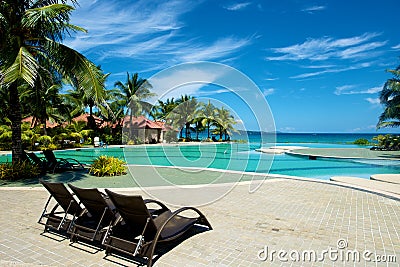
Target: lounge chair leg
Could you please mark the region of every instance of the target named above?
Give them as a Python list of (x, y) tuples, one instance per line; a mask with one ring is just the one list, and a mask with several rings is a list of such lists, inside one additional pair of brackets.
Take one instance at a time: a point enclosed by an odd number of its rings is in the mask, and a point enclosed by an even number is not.
[(52, 197), (53, 196), (50, 196), (47, 201), (43, 210), (42, 214), (39, 219), (38, 222), (39, 223), (41, 223), (42, 218), (45, 216), (47, 209), (49, 203)]
[(150, 218), (147, 218), (147, 220), (141, 235), (140, 234), (139, 239), (134, 252), (133, 255), (134, 256), (136, 256), (139, 252), (142, 246), (142, 244), (144, 241), (144, 234), (148, 225), (148, 224), (150, 220)]

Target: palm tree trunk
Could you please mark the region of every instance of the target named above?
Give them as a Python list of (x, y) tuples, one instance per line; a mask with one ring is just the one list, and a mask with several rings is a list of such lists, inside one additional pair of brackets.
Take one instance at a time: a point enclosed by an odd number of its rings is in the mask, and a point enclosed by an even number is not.
[(188, 139), (190, 130), (190, 123), (186, 123), (186, 135), (185, 133), (186, 139)]
[(11, 121), (12, 139), (12, 163), (14, 164), (19, 161), (23, 160), (23, 154), (21, 132), (21, 123), (22, 119), (20, 102), (17, 82), (13, 82), (9, 87), (10, 93), (10, 117)]
[(210, 123), (211, 122), (207, 121), (207, 126), (208, 140), (210, 137)]

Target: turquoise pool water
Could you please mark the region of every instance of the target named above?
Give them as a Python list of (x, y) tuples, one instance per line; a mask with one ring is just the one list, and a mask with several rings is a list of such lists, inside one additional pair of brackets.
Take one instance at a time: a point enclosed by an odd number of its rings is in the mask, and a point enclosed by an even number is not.
[[(256, 152), (255, 149), (260, 147), (260, 144), (204, 144), (200, 145), (184, 145), (176, 146), (172, 145), (160, 146), (135, 146), (122, 148), (118, 147), (99, 148), (61, 151), (56, 151), (55, 154), (59, 157), (69, 158), (74, 158), (83, 163), (89, 164), (96, 158), (101, 155), (106, 155), (118, 157), (126, 160), (129, 165), (150, 165), (207, 168), (252, 172), (279, 174), (314, 178), (321, 179), (328, 179), (332, 176), (343, 175), (355, 176), (368, 178), (371, 174), (382, 173), (400, 173), (400, 161), (380, 160), (346, 160), (326, 159), (310, 160), (306, 157), (297, 157), (284, 154), (272, 156), (272, 155)], [(284, 145), (298, 145), (310, 147), (329, 148), (349, 148), (358, 146), (331, 144), (281, 144)], [(2, 162), (6, 158), (3, 155)]]

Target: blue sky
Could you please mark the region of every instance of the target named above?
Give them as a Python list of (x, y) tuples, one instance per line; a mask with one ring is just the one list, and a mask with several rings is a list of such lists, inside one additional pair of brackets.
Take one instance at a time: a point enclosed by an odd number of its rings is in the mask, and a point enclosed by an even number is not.
[[(107, 81), (107, 88), (112, 88), (115, 81), (126, 81), (126, 73), (138, 72), (141, 77), (148, 78), (165, 69), (185, 62), (205, 61), (225, 64), (240, 71), (257, 85), (262, 95), (269, 105), (278, 131), (291, 132), (374, 132), (378, 117), (383, 110), (378, 99), (379, 92), (387, 79), (393, 77), (385, 70), (396, 68), (400, 63), (400, 36), (398, 32), (398, 12), (400, 5), (399, 0), (365, 1), (316, 0), (310, 1), (291, 0), (269, 1), (140, 1), (82, 0), (72, 15), (72, 23), (87, 28), (88, 34), (79, 33), (67, 38), (65, 43), (81, 52), (107, 72), (111, 73)], [(231, 96), (231, 92), (219, 86), (192, 86), (187, 92), (200, 98), (206, 96), (217, 101), (229, 101), (228, 105), (241, 121), (246, 122), (246, 129), (258, 130), (254, 116)], [(212, 82), (219, 80), (218, 73), (209, 69), (197, 70), (192, 68), (190, 73), (184, 74), (196, 80), (197, 75), (203, 76)], [(380, 130), (379, 133), (389, 132), (394, 130)]]

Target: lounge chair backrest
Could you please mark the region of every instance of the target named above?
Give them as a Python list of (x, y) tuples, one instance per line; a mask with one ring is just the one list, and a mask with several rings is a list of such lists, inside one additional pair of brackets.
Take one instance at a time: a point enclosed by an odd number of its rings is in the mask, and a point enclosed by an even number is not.
[(105, 188), (107, 194), (115, 205), (117, 210), (125, 222), (133, 227), (139, 231), (141, 231), (145, 228), (147, 220), (150, 219), (146, 228), (145, 236), (150, 239), (153, 238), (157, 231), (157, 228), (153, 221), (149, 211), (142, 197), (137, 195), (124, 195), (113, 192)]
[(113, 220), (115, 214), (111, 211), (111, 207), (109, 206), (99, 190), (95, 188), (85, 189), (87, 188), (79, 188), (68, 183), (68, 185), (85, 207), (88, 211), (96, 220), (100, 220), (107, 206), (107, 209), (103, 219), (107, 221)]
[(39, 165), (42, 164), (42, 160), (33, 152), (28, 152), (27, 154), (30, 159), (32, 159), (32, 160), (34, 163)]
[(43, 150), (43, 153), (47, 160), (48, 161), (52, 163), (57, 163), (57, 160), (52, 150)]
[(57, 202), (64, 210), (64, 211), (68, 211), (69, 214), (74, 215), (80, 214), (83, 210), (74, 198), (72, 194), (68, 190), (63, 183), (53, 182), (48, 182), (40, 181), (40, 182), (49, 192), (52, 196)]

